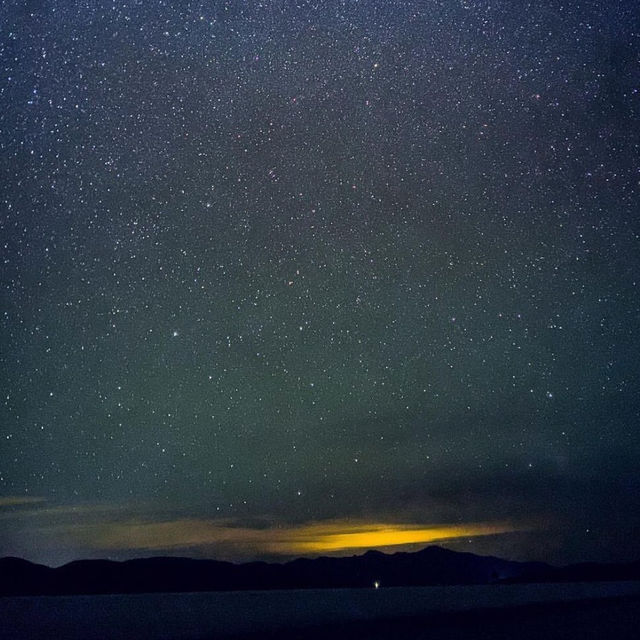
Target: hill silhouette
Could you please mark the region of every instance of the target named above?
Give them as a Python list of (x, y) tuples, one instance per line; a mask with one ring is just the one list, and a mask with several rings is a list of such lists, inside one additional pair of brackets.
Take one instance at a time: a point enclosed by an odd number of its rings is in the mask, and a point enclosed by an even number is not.
[(417, 552), (386, 554), (371, 550), (360, 556), (340, 557), (301, 558), (283, 564), (259, 562), (241, 564), (212, 560), (166, 557), (136, 559), (120, 562), (105, 560), (85, 560), (75, 561), (58, 568), (52, 568), (17, 558), (0, 558), (0, 595), (47, 595), (213, 591), (324, 588), (356, 588), (373, 587), (376, 582), (382, 587), (397, 586), (462, 585), (516, 582), (590, 581), (640, 579), (640, 562), (616, 565), (590, 563), (558, 568), (543, 563), (519, 562), (452, 551), (434, 545)]

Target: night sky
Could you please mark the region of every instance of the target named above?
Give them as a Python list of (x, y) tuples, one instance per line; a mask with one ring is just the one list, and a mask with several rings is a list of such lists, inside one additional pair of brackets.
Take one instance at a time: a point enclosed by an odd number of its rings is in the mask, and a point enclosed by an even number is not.
[(635, 1), (508, 2), (463, 0), (221, 1), (5, 1), (0, 9), (0, 217), (2, 314), (0, 436), (0, 552), (54, 565), (77, 558), (181, 555), (239, 560), (419, 548), (433, 541), (453, 549), (556, 562), (638, 559), (640, 552), (640, 19)]

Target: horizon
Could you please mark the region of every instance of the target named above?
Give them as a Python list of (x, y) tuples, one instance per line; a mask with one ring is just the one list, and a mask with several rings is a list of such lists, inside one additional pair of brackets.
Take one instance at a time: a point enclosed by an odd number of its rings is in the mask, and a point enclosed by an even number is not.
[[(365, 556), (373, 553), (388, 556), (393, 556), (399, 554), (415, 554), (431, 549), (435, 549), (460, 554), (468, 554), (480, 557), (494, 557), (512, 562), (533, 563), (538, 561), (514, 560), (488, 554), (478, 554), (467, 551), (454, 550), (439, 544), (430, 544), (424, 547), (414, 548), (394, 548), (386, 547), (382, 550), (377, 548), (352, 550), (351, 554), (346, 551), (331, 551), (321, 554), (311, 552), (307, 554), (296, 556), (274, 556), (270, 559), (227, 560), (214, 557), (200, 557), (196, 556), (163, 554), (141, 555), (123, 558), (97, 557), (89, 557), (77, 558), (58, 565), (48, 565), (17, 556), (1, 556), (0, 560), (9, 559), (14, 559), (55, 569), (69, 564), (81, 562), (105, 561), (119, 563), (141, 560), (163, 560), (208, 561), (228, 563), (236, 565), (259, 563), (274, 564), (284, 564), (298, 560), (335, 559), (348, 559)], [(556, 565), (544, 563), (551, 567)]]
[(541, 564), (552, 569), (570, 568), (586, 564), (603, 566), (636, 564), (640, 562), (640, 558), (611, 562), (602, 562), (585, 559), (581, 561), (562, 564), (556, 564), (538, 560), (530, 560), (514, 559), (503, 556), (486, 553), (476, 553), (465, 550), (452, 549), (444, 544), (429, 544), (422, 547), (399, 545), (380, 548), (358, 549), (334, 551), (322, 553), (309, 553), (297, 556), (275, 556), (265, 559), (252, 559), (230, 560), (213, 557), (205, 557), (168, 554), (140, 555), (121, 558), (101, 557), (88, 557), (78, 558), (56, 565), (45, 564), (17, 556), (0, 556), (0, 560), (18, 560), (53, 569), (59, 568), (72, 564), (87, 562), (111, 562), (119, 564), (135, 561), (176, 560), (226, 563), (238, 566), (249, 564), (273, 564), (282, 565), (301, 560), (335, 560), (360, 558), (374, 554), (390, 557), (398, 555), (411, 555), (418, 554), (431, 550), (437, 550), (462, 555), (470, 555), (480, 558), (489, 558), (526, 565), (531, 564)]

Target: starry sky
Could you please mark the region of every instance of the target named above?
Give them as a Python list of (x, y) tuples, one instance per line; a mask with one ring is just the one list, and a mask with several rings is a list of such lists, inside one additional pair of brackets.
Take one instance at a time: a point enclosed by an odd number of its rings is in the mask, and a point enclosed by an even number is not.
[(432, 540), (454, 549), (555, 562), (638, 559), (640, 516), (640, 284), (640, 17), (632, 0), (543, 2), (464, 0), (286, 0), (240, 1), (42, 0), (3, 2), (0, 8), (0, 218), (2, 315), (0, 433), (0, 552), (54, 565), (76, 558), (163, 555), (247, 559), (419, 548)]

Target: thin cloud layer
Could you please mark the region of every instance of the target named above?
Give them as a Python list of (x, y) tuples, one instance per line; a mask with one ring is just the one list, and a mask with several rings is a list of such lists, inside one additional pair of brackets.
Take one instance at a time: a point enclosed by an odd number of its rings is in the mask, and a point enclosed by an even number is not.
[(337, 521), (290, 526), (256, 528), (200, 519), (178, 519), (161, 522), (145, 522), (133, 521), (102, 523), (68, 528), (68, 533), (89, 548), (108, 550), (134, 550), (157, 551), (195, 547), (224, 548), (234, 548), (239, 555), (257, 554), (298, 555), (330, 553), (443, 542), (458, 539), (514, 532), (516, 527), (503, 523), (470, 523), (462, 525), (418, 525), (414, 524)]

